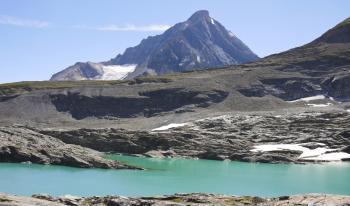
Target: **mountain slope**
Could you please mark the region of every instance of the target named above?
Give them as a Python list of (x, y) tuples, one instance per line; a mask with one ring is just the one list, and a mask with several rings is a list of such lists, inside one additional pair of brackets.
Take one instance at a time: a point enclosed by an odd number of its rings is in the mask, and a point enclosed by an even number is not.
[[(184, 156), (219, 160), (228, 159), (236, 161), (275, 162), (326, 161), (327, 156), (338, 155), (334, 160), (349, 160), (350, 149), (350, 45), (348, 40), (337, 36), (346, 36), (350, 24), (345, 21), (309, 44), (247, 64), (233, 65), (220, 68), (137, 78), (125, 81), (69, 81), (25, 82), (0, 85), (0, 133), (16, 133), (23, 128), (64, 142), (71, 145), (75, 144), (102, 152), (145, 155)], [(279, 144), (302, 145), (313, 150), (317, 146), (334, 151), (303, 159), (301, 150), (256, 151), (258, 145), (281, 145)], [(0, 153), (0, 157), (9, 157), (18, 158), (18, 153), (6, 149), (9, 145), (4, 141), (0, 141), (4, 150)], [(26, 144), (22, 144), (22, 149), (27, 150)], [(31, 136), (17, 140), (30, 139)]]
[[(96, 63), (78, 63), (52, 76), (51, 80), (72, 80), (95, 79), (106, 79), (106, 67), (111, 68), (108, 73), (112, 73), (109, 79), (129, 79), (141, 75), (156, 75), (177, 72), (186, 71), (194, 69), (202, 69), (227, 65), (246, 63), (258, 59), (258, 57), (241, 41), (231, 32), (227, 31), (221, 24), (209, 16), (209, 12), (203, 10), (195, 13), (186, 21), (175, 25), (162, 34), (144, 39), (139, 45), (129, 48), (122, 54), (106, 62)], [(127, 71), (122, 74), (118, 75), (120, 70)], [(110, 70), (115, 66), (115, 74)], [(129, 70), (125, 69), (128, 66)]]
[(318, 38), (311, 42), (305, 45), (277, 54), (266, 57), (254, 63), (250, 64), (253, 67), (258, 66), (278, 66), (281, 70), (299, 72), (315, 77), (326, 75), (331, 75), (343, 71), (344, 65), (350, 64), (350, 18), (345, 20), (326, 32)]
[(319, 38), (312, 43), (315, 43), (319, 42), (336, 43), (349, 43), (350, 41), (350, 17), (337, 25), (333, 28), (328, 31)]
[[(16, 122), (28, 119), (49, 122), (63, 122), (96, 118), (97, 124), (104, 119), (112, 119), (116, 118), (131, 119), (143, 122), (135, 125), (142, 127), (155, 124), (174, 115), (183, 122), (189, 117), (203, 117), (220, 112), (237, 111), (272, 110), (278, 108), (284, 108), (295, 107), (294, 103), (286, 102), (306, 97), (317, 95), (325, 95), (329, 101), (333, 101), (332, 98), (339, 101), (350, 101), (350, 42), (345, 39), (341, 42), (333, 42), (324, 37), (331, 32), (341, 36), (346, 34), (350, 25), (344, 22), (325, 33), (316, 40), (301, 47), (267, 57), (253, 63), (227, 66), (220, 69), (203, 70), (184, 73), (177, 73), (154, 77), (144, 77), (126, 81), (101, 81), (61, 82), (17, 83), (0, 85), (0, 116), (2, 120), (11, 119)], [(160, 118), (153, 122), (146, 119), (153, 117)], [(334, 102), (328, 102), (335, 105), (339, 103)], [(309, 106), (304, 103), (300, 106)]]

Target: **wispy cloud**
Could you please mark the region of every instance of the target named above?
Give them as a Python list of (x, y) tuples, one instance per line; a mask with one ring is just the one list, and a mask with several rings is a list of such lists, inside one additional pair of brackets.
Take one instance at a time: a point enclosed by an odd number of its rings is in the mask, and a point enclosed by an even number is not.
[[(95, 27), (83, 25), (56, 27), (59, 28), (65, 28), (86, 29), (90, 30), (107, 31), (120, 31), (147, 32), (157, 32), (164, 31), (171, 27), (170, 25), (162, 24), (154, 24), (142, 26), (138, 26), (133, 24), (127, 24), (124, 26), (113, 25), (101, 26), (97, 26)], [(5, 25), (17, 26), (21, 27), (40, 28), (44, 28), (49, 26), (50, 25), (51, 26), (49, 22), (36, 20), (32, 19), (26, 19), (13, 16), (5, 15), (1, 15), (0, 13), (0, 24)]]
[(49, 24), (48, 22), (36, 20), (30, 19), (25, 19), (12, 16), (4, 15), (0, 15), (0, 24), (7, 25), (17, 26), (24, 27), (41, 28), (47, 27)]
[(75, 26), (75, 28), (82, 29), (88, 29), (102, 31), (124, 31), (143, 32), (155, 32), (164, 31), (170, 28), (171, 27), (170, 25), (160, 24), (154, 24), (143, 26), (138, 26), (131, 24), (127, 24), (129, 25), (122, 26), (112, 25), (96, 27), (92, 27), (79, 25), (80, 26)]
[(156, 24), (149, 25), (145, 26), (138, 26), (130, 24), (125, 26), (121, 26), (111, 25), (102, 27), (98, 27), (97, 30), (106, 31), (133, 31), (137, 32), (150, 31), (164, 31), (171, 27), (170, 25)]

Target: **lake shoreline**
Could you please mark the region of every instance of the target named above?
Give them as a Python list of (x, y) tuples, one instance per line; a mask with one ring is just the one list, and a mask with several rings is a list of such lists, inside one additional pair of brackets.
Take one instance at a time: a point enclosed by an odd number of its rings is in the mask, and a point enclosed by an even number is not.
[(153, 205), (158, 206), (175, 205), (179, 206), (192, 205), (204, 206), (215, 205), (219, 206), (238, 205), (268, 205), (272, 206), (283, 205), (287, 205), (291, 206), (295, 205), (312, 205), (316, 206), (323, 205), (334, 205), (334, 206), (350, 204), (350, 196), (335, 195), (327, 194), (309, 194), (289, 196), (283, 196), (271, 198), (263, 198), (255, 196), (235, 196), (214, 194), (202, 193), (176, 194), (172, 195), (133, 198), (121, 196), (89, 197), (80, 197), (68, 195), (57, 197), (53, 197), (48, 195), (44, 195), (20, 196), (0, 193), (0, 204), (8, 206), (15, 205), (38, 206), (51, 206), (74, 205), (80, 206), (81, 205), (95, 205), (104, 206), (102, 205), (110, 206), (114, 205), (135, 206), (149, 206)]
[(48, 164), (87, 168), (93, 168), (140, 169), (102, 158), (103, 155), (110, 153), (119, 153), (131, 155), (151, 157), (182, 157), (215, 160), (226, 160), (246, 162), (273, 163), (296, 163), (301, 164), (350, 160), (350, 133), (347, 128), (349, 128), (350, 112), (328, 112), (305, 112), (289, 114), (234, 114), (217, 116), (180, 124), (170, 124), (172, 127), (166, 125), (157, 129), (143, 130), (128, 130), (120, 128), (72, 128), (68, 129), (56, 128), (40, 128), (23, 125), (16, 125), (0, 127), (0, 162), (29, 162), (41, 164)]

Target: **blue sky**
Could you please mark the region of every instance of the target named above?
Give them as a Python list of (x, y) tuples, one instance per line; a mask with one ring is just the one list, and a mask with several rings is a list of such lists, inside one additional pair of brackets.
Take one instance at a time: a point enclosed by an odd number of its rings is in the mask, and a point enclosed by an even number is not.
[(209, 10), (211, 16), (223, 24), (226, 28), (234, 33), (256, 53), (261, 57), (302, 45), (316, 38), (335, 25), (349, 16), (350, 1), (338, 0), (199, 0), (87, 0), (0, 0), (0, 69), (1, 73), (0, 83), (27, 80), (42, 80), (49, 79), (52, 74), (65, 68), (79, 61), (103, 61), (112, 58), (121, 53), (128, 47), (137, 45), (144, 38), (150, 35), (160, 34), (167, 27), (186, 19), (194, 12), (201, 9)]

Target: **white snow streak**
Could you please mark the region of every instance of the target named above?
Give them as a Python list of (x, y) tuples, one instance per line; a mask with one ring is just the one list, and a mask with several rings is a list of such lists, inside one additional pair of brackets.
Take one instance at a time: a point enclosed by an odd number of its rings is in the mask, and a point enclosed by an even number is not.
[(214, 26), (215, 24), (215, 22), (213, 18), (211, 18), (211, 22)]
[(199, 62), (200, 64), (201, 60), (200, 56), (197, 56), (197, 62)]
[(327, 107), (333, 105), (332, 103), (327, 103), (325, 104), (307, 104), (308, 106), (313, 107)]
[(302, 101), (307, 102), (315, 100), (320, 100), (325, 99), (327, 98), (323, 95), (315, 95), (317, 96), (312, 96), (299, 99), (291, 101), (288, 102), (297, 102)]
[(163, 126), (153, 129), (151, 130), (154, 131), (160, 131), (167, 130), (171, 128), (181, 127), (186, 125), (189, 123), (171, 123), (171, 124)]

